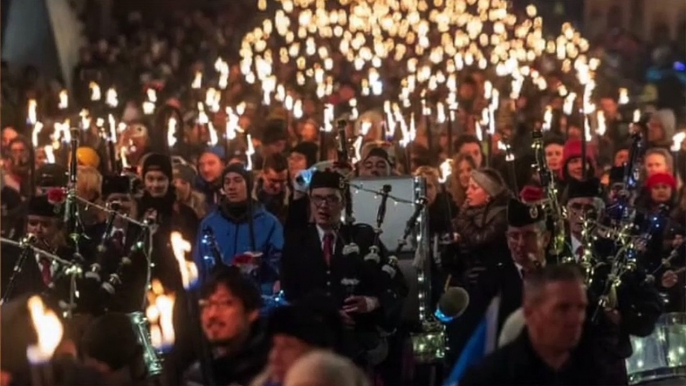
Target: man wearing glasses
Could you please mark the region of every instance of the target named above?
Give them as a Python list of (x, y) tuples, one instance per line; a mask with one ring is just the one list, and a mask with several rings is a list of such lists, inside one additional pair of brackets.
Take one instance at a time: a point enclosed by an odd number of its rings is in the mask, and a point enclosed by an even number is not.
[[(215, 385), (247, 385), (264, 369), (269, 355), (270, 343), (265, 329), (260, 322), (259, 311), (262, 299), (259, 290), (252, 280), (244, 276), (236, 267), (222, 267), (213, 273), (201, 287), (200, 314), (200, 321), (203, 332), (211, 347), (211, 357), (212, 373)], [(204, 385), (201, 362), (197, 360), (185, 373), (181, 385)]]
[[(375, 234), (370, 226), (363, 224), (350, 225), (341, 223), (342, 212), (345, 207), (344, 190), (344, 177), (336, 171), (315, 171), (307, 188), (295, 178), (296, 190), (284, 228), (285, 240), (282, 258), (281, 283), (288, 301), (297, 301), (313, 293), (324, 293), (339, 309), (339, 313), (349, 335), (345, 340), (348, 346), (345, 353), (359, 364), (365, 366), (375, 366), (385, 359), (385, 342), (378, 332), (379, 325), (389, 329), (386, 324), (398, 321), (403, 299), (406, 293), (404, 280), (398, 269), (394, 276), (382, 270), (388, 261), (382, 245), (378, 253), (373, 250)], [(315, 224), (308, 223), (308, 205)], [(309, 200), (305, 197), (309, 192)]]

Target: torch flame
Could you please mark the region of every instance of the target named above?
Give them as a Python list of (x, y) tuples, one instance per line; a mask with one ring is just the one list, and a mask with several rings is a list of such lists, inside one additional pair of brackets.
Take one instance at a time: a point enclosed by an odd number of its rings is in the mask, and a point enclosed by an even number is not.
[(452, 172), (452, 160), (450, 159), (446, 159), (440, 166), (439, 168), (441, 173), (440, 172), (439, 183), (442, 183), (441, 184), (445, 183), (451, 174)]
[(46, 156), (47, 163), (51, 163), (49, 164), (55, 163), (55, 157), (53, 147), (50, 145), (46, 145), (44, 148), (44, 149)]
[(173, 147), (176, 143), (177, 119), (173, 116), (169, 118), (167, 128), (168, 126), (167, 133), (167, 139), (169, 147)]
[(38, 337), (38, 344), (29, 346), (27, 350), (27, 358), (33, 364), (44, 363), (49, 361), (62, 339), (63, 331), (63, 327), (57, 315), (51, 310), (47, 309), (42, 299), (38, 296), (32, 296), (28, 301), (28, 307), (34, 328)]
[(202, 78), (203, 76), (201, 71), (197, 71), (195, 74), (195, 76), (191, 86), (194, 89), (200, 89), (202, 86)]
[(333, 130), (334, 110), (334, 106), (331, 104), (327, 104), (325, 105), (324, 116), (324, 131), (330, 134)]
[(673, 136), (673, 144), (671, 148), (672, 152), (677, 152), (681, 150), (681, 147), (683, 142), (686, 138), (686, 132), (680, 132)]
[(246, 153), (247, 158), (247, 162), (246, 169), (248, 170), (252, 170), (253, 164), (252, 160), (252, 156), (255, 152), (251, 136), (252, 135), (248, 134), (246, 136), (247, 148), (248, 146)]
[(37, 121), (37, 112), (36, 114), (37, 103), (35, 99), (29, 99), (28, 104), (28, 116), (27, 120), (29, 124), (34, 125)]
[(620, 94), (619, 97), (618, 104), (623, 105), (625, 105), (629, 103), (628, 90), (625, 88), (620, 88), (619, 93)]
[(157, 101), (157, 97), (156, 90), (152, 88), (148, 88), (146, 91), (147, 96), (149, 101), (153, 103), (156, 103)]
[(38, 137), (44, 126), (41, 122), (36, 122), (36, 123), (33, 128), (32, 133), (32, 144), (34, 148), (38, 147)]
[(188, 289), (195, 284), (198, 278), (198, 273), (197, 268), (194, 262), (186, 260), (186, 254), (191, 252), (191, 243), (184, 239), (180, 232), (175, 231), (171, 233), (170, 239), (173, 252), (177, 260), (182, 278), (182, 281), (185, 289)]
[(106, 97), (106, 104), (111, 107), (113, 108), (118, 106), (119, 102), (118, 100), (118, 96), (116, 91), (114, 88), (110, 88), (107, 90)]
[(164, 289), (159, 281), (155, 279), (152, 283), (152, 290), (147, 293), (149, 304), (146, 310), (146, 317), (150, 325), (150, 332), (151, 342), (154, 348), (161, 351), (164, 351), (172, 346), (175, 341), (175, 332), (173, 324), (173, 313), (175, 298), (175, 294), (165, 294)]
[(66, 90), (61, 90), (59, 94), (59, 101), (58, 108), (61, 110), (68, 108), (68, 94)]
[(101, 92), (99, 85), (95, 82), (90, 82), (89, 87), (91, 91), (91, 101), (97, 101), (101, 100), (102, 97)]
[(87, 130), (90, 128), (91, 124), (91, 119), (89, 116), (89, 111), (83, 108), (79, 114), (81, 118), (81, 122), (82, 130)]
[(603, 110), (599, 110), (597, 113), (597, 128), (596, 130), (598, 135), (601, 136), (605, 134), (606, 128), (606, 121)]

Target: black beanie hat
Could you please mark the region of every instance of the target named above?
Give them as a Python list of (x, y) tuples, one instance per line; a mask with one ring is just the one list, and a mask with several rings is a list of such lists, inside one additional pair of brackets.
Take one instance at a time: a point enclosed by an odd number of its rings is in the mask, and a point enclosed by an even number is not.
[(224, 183), (224, 181), (228, 173), (235, 173), (241, 175), (245, 179), (247, 188), (248, 196), (250, 196), (252, 190), (253, 182), (253, 176), (251, 171), (247, 170), (243, 163), (236, 162), (228, 166), (223, 170), (222, 175), (222, 186)]
[(603, 196), (603, 192), (601, 184), (599, 179), (594, 177), (583, 181), (579, 181), (575, 179), (571, 179), (567, 188), (567, 201), (575, 198), (600, 198)]
[(364, 160), (365, 161), (370, 157), (375, 156), (383, 159), (390, 165), (392, 165), (392, 162), (390, 160), (388, 153), (384, 148), (380, 147), (374, 147), (369, 151)]
[(544, 148), (552, 144), (555, 144), (564, 147), (566, 141), (564, 137), (555, 133), (549, 132), (544, 135), (543, 140), (544, 144)]
[(52, 204), (49, 200), (47, 195), (40, 195), (32, 197), (31, 198), (28, 205), (28, 214), (37, 216), (54, 218), (59, 217), (61, 212), (60, 207)]
[(317, 162), (317, 155), (319, 148), (317, 144), (310, 142), (301, 142), (292, 149), (291, 153), (298, 153), (303, 155), (306, 159), (307, 165), (307, 169), (313, 165)]
[(168, 156), (161, 154), (152, 153), (152, 154), (147, 155), (144, 161), (142, 171), (142, 178), (144, 178), (148, 171), (159, 171), (163, 173), (171, 181), (173, 178), (173, 171), (172, 167), (171, 158)]
[(268, 145), (276, 142), (282, 140), (287, 140), (286, 125), (284, 121), (279, 119), (274, 119), (267, 122), (265, 127), (263, 131), (262, 140), (262, 145)]

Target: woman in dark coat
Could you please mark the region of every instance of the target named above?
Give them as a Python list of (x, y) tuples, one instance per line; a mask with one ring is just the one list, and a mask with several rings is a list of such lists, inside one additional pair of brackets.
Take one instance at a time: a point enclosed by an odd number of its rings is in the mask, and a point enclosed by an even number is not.
[(455, 221), (454, 229), (457, 234), (456, 242), (444, 252), (442, 261), (449, 274), (450, 285), (461, 286), (469, 292), (470, 304), (462, 316), (448, 325), (448, 331), (451, 359), (457, 358), (483, 316), (491, 300), (491, 295), (485, 292), (483, 288), (491, 273), (497, 272), (498, 266), (510, 258), (505, 235), (507, 228), (507, 205), (510, 195), (499, 173), (491, 168), (472, 171), (465, 203)]

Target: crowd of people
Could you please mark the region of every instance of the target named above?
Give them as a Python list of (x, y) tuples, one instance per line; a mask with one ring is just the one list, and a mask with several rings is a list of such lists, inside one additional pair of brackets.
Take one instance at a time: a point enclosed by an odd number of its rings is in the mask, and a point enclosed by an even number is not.
[[(64, 335), (51, 358), (56, 384), (276, 385), (426, 385), (458, 380), (460, 385), (538, 384), (627, 385), (626, 359), (632, 355), (631, 336), (648, 337), (664, 312), (685, 312), (686, 140), (674, 149), (679, 112), (660, 102), (626, 105), (613, 83), (601, 84), (593, 98), (603, 116), (604, 131), (587, 139), (585, 125), (599, 125), (595, 118), (566, 112), (559, 72), (546, 73), (546, 88), (526, 87), (516, 100), (502, 98), (496, 134), (480, 139), (479, 125), (489, 71), (472, 69), (460, 75), (455, 122), (421, 126), (414, 141), (405, 148), (385, 135), (383, 113), (361, 114), (359, 122), (341, 114), (339, 136), (321, 131), (324, 102), (334, 103), (342, 114), (361, 92), (353, 69), (342, 64), (340, 85), (326, 101), (303, 94), (302, 117), (276, 105), (261, 105), (261, 93), (243, 79), (237, 57), (241, 35), (253, 22), (235, 10), (227, 15), (176, 15), (173, 24), (143, 20), (135, 14), (122, 23), (119, 37), (84, 48), (67, 108), (61, 106), (61, 83), (43, 85), (29, 68), (20, 81), (3, 78), (2, 131), (2, 385), (29, 385), (35, 366), (24, 353), (37, 340), (26, 301), (36, 293), (63, 318)], [(430, 315), (447, 287), (462, 287), (470, 298), (461, 315), (446, 323), (447, 357), (438, 359), (440, 380), (406, 366), (413, 356), (406, 342), (424, 327), (403, 319), (403, 308), (416, 293), (371, 224), (350, 223), (350, 178), (377, 179), (414, 175), (425, 185), (430, 238), (440, 247), (425, 252), (431, 264)], [(244, 105), (236, 124), (243, 130), (231, 144), (211, 140), (212, 128), (194, 107), (201, 100), (191, 86), (198, 71), (209, 74), (217, 56), (230, 63), (221, 103)], [(147, 311), (151, 281), (176, 296), (173, 315), (175, 338), (171, 347), (159, 347), (162, 370), (153, 372), (146, 342), (132, 327), (131, 316)], [(634, 263), (616, 287), (607, 277), (618, 247), (607, 234), (589, 242), (588, 221), (601, 229), (614, 229), (627, 217), (652, 224)], [(123, 128), (115, 142), (94, 118), (80, 125), (68, 141), (25, 121), (29, 99), (37, 100), (38, 121), (46, 128), (76, 117), (83, 107), (94, 117), (113, 115)], [(502, 346), (483, 360), (474, 359), (474, 339), (497, 298), (495, 329)], [(113, 86), (123, 104), (109, 108), (91, 97), (93, 81), (104, 91)], [(178, 257), (179, 237), (192, 245), (185, 258), (197, 269), (197, 286), (191, 285)], [(162, 102), (152, 114), (140, 108), (153, 89)], [(81, 266), (75, 301), (71, 277), (64, 260)], [(223, 128), (231, 118), (220, 109), (209, 121)], [(170, 117), (178, 118), (174, 142), (167, 135)], [(358, 137), (359, 155), (343, 159)], [(589, 271), (589, 256), (601, 263)], [(360, 135), (361, 121), (370, 127)]]

